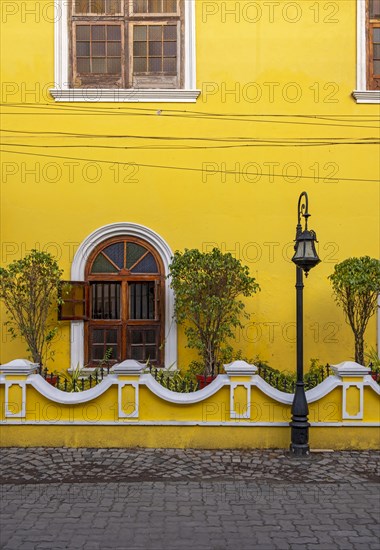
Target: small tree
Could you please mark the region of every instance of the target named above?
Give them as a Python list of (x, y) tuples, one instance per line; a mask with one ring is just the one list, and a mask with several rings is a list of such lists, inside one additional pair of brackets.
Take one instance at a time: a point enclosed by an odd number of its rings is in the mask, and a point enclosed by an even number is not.
[(63, 270), (59, 269), (58, 264), (50, 254), (33, 249), (25, 258), (13, 261), (7, 268), (0, 268), (0, 299), (4, 302), (7, 312), (11, 318), (6, 324), (9, 332), (13, 338), (19, 335), (25, 340), (32, 357), (33, 362), (42, 364), (45, 359), (52, 356), (49, 352), (52, 340), (57, 332), (57, 327), (49, 328), (49, 314), (53, 305), (61, 302), (59, 295), (59, 288), (60, 280)]
[(350, 326), (354, 334), (355, 342), (355, 361), (360, 364), (364, 364), (364, 334), (370, 318), (375, 312), (377, 307), (377, 298), (380, 291), (380, 261), (368, 256), (357, 258), (349, 258), (334, 266), (334, 273), (328, 277), (331, 280), (336, 302), (342, 307), (346, 317), (346, 321)]
[(223, 356), (232, 348), (228, 343), (228, 339), (234, 336), (233, 329), (242, 326), (240, 321), (241, 315), (249, 316), (243, 312), (245, 303), (238, 299), (239, 294), (248, 297), (259, 290), (259, 286), (249, 274), (248, 267), (244, 266), (228, 252), (224, 254), (215, 247), (212, 252), (203, 253), (195, 249), (190, 250), (186, 249), (184, 253), (176, 251), (168, 272), (171, 279), (171, 286), (175, 293), (175, 317), (179, 324), (186, 324), (185, 331), (188, 341), (188, 347), (197, 349), (202, 359), (205, 375), (213, 375), (220, 370), (223, 360)]

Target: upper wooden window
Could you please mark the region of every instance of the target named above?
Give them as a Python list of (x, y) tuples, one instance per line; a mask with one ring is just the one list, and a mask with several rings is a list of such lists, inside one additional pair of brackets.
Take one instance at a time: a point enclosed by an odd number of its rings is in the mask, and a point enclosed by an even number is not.
[(80, 88), (99, 87), (112, 88), (181, 88), (183, 84), (183, 52), (184, 22), (183, 18), (184, 0), (72, 0), (70, 14), (70, 32), (71, 86)]
[(368, 89), (373, 90), (380, 90), (380, 0), (367, 0), (367, 75)]

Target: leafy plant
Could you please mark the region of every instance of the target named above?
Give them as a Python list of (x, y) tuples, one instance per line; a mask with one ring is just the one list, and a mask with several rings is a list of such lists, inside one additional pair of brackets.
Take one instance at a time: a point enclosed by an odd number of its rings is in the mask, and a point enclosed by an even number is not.
[(60, 379), (64, 381), (60, 384), (60, 389), (70, 392), (77, 392), (88, 389), (92, 386), (92, 382), (93, 380), (96, 383), (102, 379), (102, 376), (100, 375), (101, 369), (109, 367), (109, 361), (112, 355), (112, 348), (107, 348), (102, 359), (94, 370), (92, 376), (92, 381), (88, 379), (88, 375), (82, 371), (84, 371), (85, 365), (78, 364), (71, 372), (67, 371), (60, 374)]
[(233, 329), (242, 326), (240, 320), (241, 316), (249, 317), (244, 312), (244, 303), (237, 298), (241, 295), (248, 297), (258, 291), (259, 287), (254, 278), (249, 275), (248, 267), (244, 266), (229, 253), (223, 253), (215, 247), (210, 253), (203, 253), (196, 249), (175, 252), (169, 270), (171, 285), (175, 293), (175, 316), (178, 323), (185, 325), (185, 333), (187, 337), (187, 347), (197, 350), (202, 360), (204, 375), (213, 375), (219, 371), (224, 361), (224, 357), (230, 353), (232, 348), (227, 339), (234, 337)]
[(5, 323), (9, 332), (13, 338), (20, 336), (25, 340), (34, 362), (42, 365), (48, 359), (53, 357), (50, 347), (59, 327), (49, 325), (49, 316), (54, 306), (62, 302), (59, 293), (60, 278), (63, 272), (50, 254), (33, 249), (30, 253), (22, 259), (13, 261), (7, 268), (0, 268), (0, 299), (4, 302), (7, 312), (11, 318)]
[(346, 318), (346, 321), (350, 326), (354, 334), (355, 344), (355, 361), (360, 364), (364, 364), (364, 335), (369, 320), (376, 310), (377, 306), (377, 297), (380, 291), (380, 260), (375, 259), (368, 256), (356, 258), (349, 258), (334, 266), (334, 273), (328, 276), (332, 284), (336, 302), (342, 307)]

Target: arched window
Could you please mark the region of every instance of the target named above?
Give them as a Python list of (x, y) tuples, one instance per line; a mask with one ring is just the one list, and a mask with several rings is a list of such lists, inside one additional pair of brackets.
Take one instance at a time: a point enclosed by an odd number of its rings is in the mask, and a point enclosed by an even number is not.
[(96, 367), (107, 354), (111, 363), (117, 363), (126, 359), (135, 359), (142, 362), (148, 362), (161, 367), (164, 361), (165, 317), (165, 272), (161, 257), (152, 245), (140, 238), (127, 236), (122, 237), (118, 236), (103, 241), (92, 250), (85, 265), (84, 282), (79, 283), (71, 282), (70, 296), (65, 299), (60, 318), (64, 320), (84, 320), (84, 362), (86, 366)]

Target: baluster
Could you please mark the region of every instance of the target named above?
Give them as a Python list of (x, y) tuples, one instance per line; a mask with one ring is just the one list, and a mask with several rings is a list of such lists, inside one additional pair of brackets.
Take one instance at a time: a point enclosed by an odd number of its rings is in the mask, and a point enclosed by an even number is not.
[(65, 379), (64, 382), (64, 390), (66, 393), (67, 389), (67, 379)]
[(81, 380), (81, 391), (85, 391), (84, 390), (85, 381), (83, 377)]
[(90, 373), (89, 380), (89, 384), (91, 390), (92, 384), (92, 376)]

